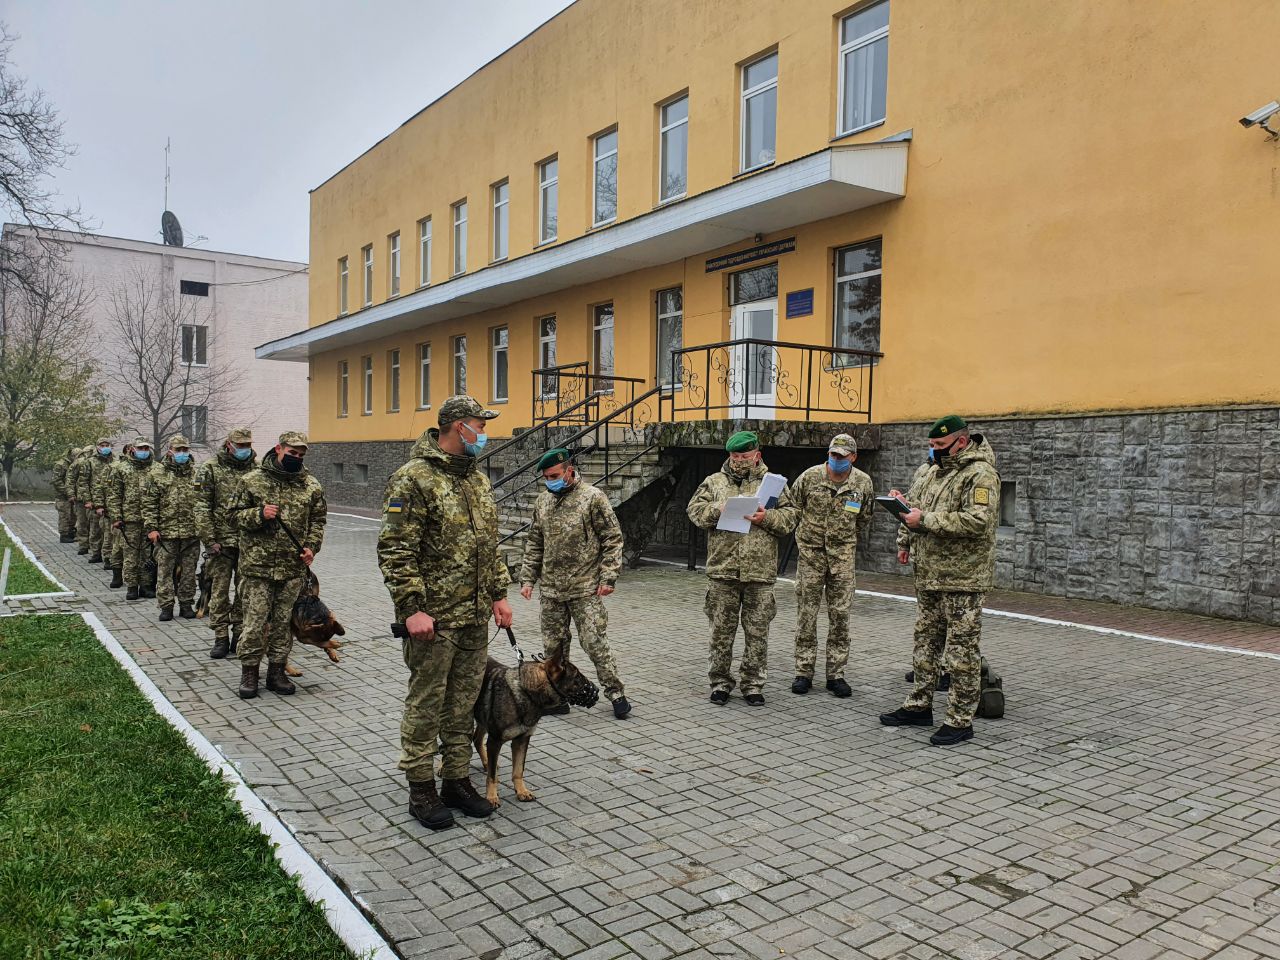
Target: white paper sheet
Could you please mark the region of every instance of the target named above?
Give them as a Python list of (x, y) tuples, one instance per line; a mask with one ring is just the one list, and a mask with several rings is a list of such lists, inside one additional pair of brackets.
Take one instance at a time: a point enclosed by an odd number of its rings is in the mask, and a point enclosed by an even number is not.
[(731, 532), (746, 533), (751, 529), (751, 524), (747, 518), (757, 510), (760, 502), (753, 496), (729, 498), (717, 524), (717, 529)]
[(780, 474), (767, 473), (761, 482), (757, 495), (759, 505), (765, 506), (771, 498), (780, 497), (786, 485), (786, 478)]

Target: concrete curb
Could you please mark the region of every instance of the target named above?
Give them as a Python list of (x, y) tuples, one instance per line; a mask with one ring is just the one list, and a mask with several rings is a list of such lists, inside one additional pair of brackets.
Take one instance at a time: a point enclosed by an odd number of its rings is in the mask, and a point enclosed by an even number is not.
[(147, 676), (94, 613), (85, 612), (80, 615), (107, 650), (125, 670), (156, 711), (180, 734), (209, 768), (232, 784), (236, 801), (244, 813), (273, 843), (275, 857), (287, 874), (296, 879), (308, 899), (320, 906), (330, 926), (352, 952), (363, 960), (397, 960), (400, 956), (310, 854), (306, 851), (288, 828), (249, 787), (226, 757), (184, 717)]
[(0, 525), (4, 530), (7, 536), (50, 582), (60, 589), (46, 593), (17, 595), (11, 595), (5, 599), (32, 599), (38, 597), (72, 596), (74, 592), (70, 590), (55, 577), (44, 565), (34, 553), (0, 516)]

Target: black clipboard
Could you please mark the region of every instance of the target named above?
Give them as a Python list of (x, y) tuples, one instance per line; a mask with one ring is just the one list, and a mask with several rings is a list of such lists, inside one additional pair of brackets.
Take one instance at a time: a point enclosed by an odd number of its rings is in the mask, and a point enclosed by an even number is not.
[(905, 525), (904, 515), (912, 509), (905, 501), (896, 497), (888, 496), (878, 496), (874, 498), (875, 502)]

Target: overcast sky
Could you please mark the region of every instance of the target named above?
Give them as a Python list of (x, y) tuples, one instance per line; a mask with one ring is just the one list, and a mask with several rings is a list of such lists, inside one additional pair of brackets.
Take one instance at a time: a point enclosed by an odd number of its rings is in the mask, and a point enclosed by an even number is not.
[(12, 50), (13, 68), (51, 96), (79, 153), (55, 179), (61, 194), (79, 202), (104, 234), (158, 242), (164, 199), (164, 145), (172, 139), (169, 205), (182, 223), (188, 242), (203, 234), (205, 248), (297, 260), (308, 257), (308, 192), (428, 103), (565, 7), (571, 0), (218, 0), (3, 0), (0, 16), (20, 37)]

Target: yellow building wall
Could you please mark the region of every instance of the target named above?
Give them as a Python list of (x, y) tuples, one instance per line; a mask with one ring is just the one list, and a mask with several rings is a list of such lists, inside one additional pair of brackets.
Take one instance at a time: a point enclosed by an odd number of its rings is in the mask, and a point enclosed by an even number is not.
[[(1280, 30), (1280, 5), (1268, 0), (1227, 0), (1207, 11), (1199, 5), (1108, 0), (938, 2), (891, 0), (887, 123), (840, 142), (864, 142), (912, 128), (906, 199), (777, 234), (797, 236), (797, 251), (779, 259), (780, 292), (814, 287), (814, 317), (779, 323), (779, 339), (831, 343), (831, 248), (875, 236), (884, 237), (881, 363), (875, 374), (874, 420), (926, 419), (952, 409), (976, 416), (1280, 402), (1280, 385), (1271, 351), (1280, 327), (1273, 304), (1280, 253), (1280, 148), (1236, 119), (1277, 95), (1272, 45)], [(351, 257), (351, 306), (359, 301), (361, 247), (375, 246), (374, 303), (386, 298), (386, 236), (401, 231), (403, 291), (417, 287), (416, 221), (430, 214), (434, 225), (433, 282), (446, 279), (450, 256), (450, 203), (470, 199), (469, 267), (488, 263), (491, 183), (510, 179), (510, 256), (530, 253), (536, 236), (536, 162), (559, 154), (560, 242), (583, 234), (589, 217), (591, 134), (619, 125), (619, 220), (640, 215), (656, 204), (657, 104), (686, 88), (690, 96), (689, 193), (697, 193), (732, 180), (738, 166), (739, 63), (776, 45), (780, 52), (778, 162), (828, 147), (836, 125), (836, 25), (849, 7), (823, 0), (731, 4), (670, 0), (581, 0), (388, 137), (312, 193), (311, 324), (334, 319), (339, 256)], [(685, 284), (685, 345), (727, 337), (726, 273), (705, 275), (700, 257), (443, 325), (401, 342), (405, 381), (412, 388), (414, 343), (433, 341), (436, 396), (445, 396), (449, 335), (469, 334), (473, 394), (489, 398), (487, 328), (506, 322), (511, 329), (511, 398), (500, 434), (528, 422), (537, 315), (559, 315), (561, 363), (588, 356), (590, 302), (614, 299), (618, 374), (653, 377), (653, 290), (677, 282)], [(407, 392), (399, 415), (358, 416), (358, 357), (373, 353), (377, 398), (385, 397), (385, 342), (312, 357), (312, 434), (324, 440), (404, 438), (435, 418), (413, 413)], [(332, 418), (338, 356), (352, 359), (352, 416)]]

